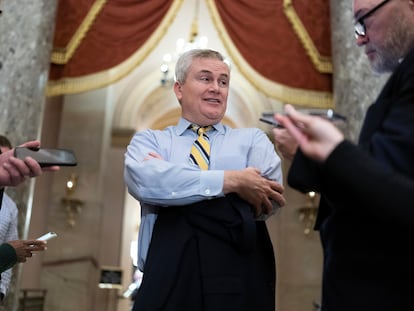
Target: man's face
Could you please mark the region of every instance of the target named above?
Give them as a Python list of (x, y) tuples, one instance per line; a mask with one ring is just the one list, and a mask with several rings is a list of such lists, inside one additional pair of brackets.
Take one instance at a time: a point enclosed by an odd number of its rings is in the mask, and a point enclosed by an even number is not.
[[(400, 59), (405, 56), (411, 46), (414, 36), (414, 32), (411, 28), (412, 22), (410, 21), (414, 16), (409, 17), (411, 13), (406, 10), (409, 9), (409, 1), (393, 0), (389, 0), (388, 2), (363, 20), (366, 32), (365, 36), (357, 38), (357, 45), (365, 47), (365, 52), (369, 60), (374, 71), (380, 73), (393, 71), (399, 63)], [(357, 19), (383, 1), (381, 0), (354, 0), (354, 18)]]
[(186, 81), (182, 84), (176, 82), (174, 86), (174, 91), (182, 107), (182, 117), (191, 122), (203, 126), (212, 125), (221, 121), (226, 111), (229, 86), (229, 82), (230, 74), (229, 69), (226, 64), (219, 60), (207, 58), (194, 58), (187, 74)]

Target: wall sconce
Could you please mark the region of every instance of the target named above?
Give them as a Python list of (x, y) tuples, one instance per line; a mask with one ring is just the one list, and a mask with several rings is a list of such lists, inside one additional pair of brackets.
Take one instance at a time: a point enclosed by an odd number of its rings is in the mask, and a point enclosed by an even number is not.
[(61, 200), (63, 206), (66, 212), (67, 219), (67, 223), (69, 227), (73, 227), (76, 225), (76, 221), (77, 215), (81, 212), (84, 202), (79, 199), (73, 197), (77, 184), (77, 175), (73, 173), (69, 177), (69, 178), (66, 182), (66, 195)]
[(310, 234), (315, 222), (318, 210), (318, 208), (316, 202), (316, 193), (314, 192), (309, 192), (305, 195), (307, 196), (307, 201), (306, 205), (300, 208), (299, 209), (299, 218), (300, 222), (304, 223), (305, 227), (304, 232), (305, 236)]

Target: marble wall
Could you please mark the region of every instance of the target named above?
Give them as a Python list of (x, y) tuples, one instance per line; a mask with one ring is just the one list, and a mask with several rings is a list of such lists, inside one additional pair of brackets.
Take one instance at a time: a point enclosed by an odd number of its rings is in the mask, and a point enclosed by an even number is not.
[[(54, 29), (54, 21), (57, 5), (57, 0), (28, 0), (24, 1), (2, 0), (0, 4), (0, 8), (3, 12), (0, 19), (0, 132), (8, 136), (14, 145), (28, 140), (39, 139), (45, 99), (44, 92), (47, 81), (52, 38)], [(8, 190), (16, 200), (19, 210), (20, 219), (19, 220), (21, 237), (26, 237), (31, 211), (31, 202), (33, 190), (33, 182), (29, 182), (15, 189)], [(10, 294), (6, 298), (4, 309), (14, 311), (17, 307), (17, 291), (16, 286), (19, 273), (19, 266), (16, 266)]]

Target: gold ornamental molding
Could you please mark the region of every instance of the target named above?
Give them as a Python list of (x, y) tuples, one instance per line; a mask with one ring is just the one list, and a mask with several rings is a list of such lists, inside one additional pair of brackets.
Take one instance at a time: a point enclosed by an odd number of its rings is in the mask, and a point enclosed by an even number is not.
[(231, 58), (233, 63), (245, 78), (250, 83), (259, 91), (268, 96), (284, 103), (288, 103), (305, 107), (320, 108), (333, 108), (333, 96), (331, 92), (316, 91), (290, 87), (273, 81), (263, 76), (252, 67), (250, 65), (239, 52), (228, 33), (222, 21), (216, 6), (213, 0), (206, 0), (213, 22), (227, 52)]
[(292, 0), (284, 0), (283, 5), (285, 15), (292, 25), (294, 31), (298, 37), (303, 46), (310, 58), (312, 63), (319, 72), (324, 73), (333, 73), (332, 65), (332, 61), (330, 57), (320, 55), (320, 54), (313, 41), (306, 29), (300, 18), (295, 10), (293, 5)]
[(144, 61), (144, 60), (159, 43), (164, 36), (174, 20), (184, 0), (174, 0), (169, 10), (161, 22), (159, 26), (143, 45), (131, 56), (117, 66), (108, 69), (100, 72), (73, 78), (64, 78), (57, 80), (49, 80), (46, 90), (46, 96), (50, 97), (67, 94), (72, 94), (89, 91), (107, 86), (121, 79), (127, 75)]
[(92, 25), (98, 15), (108, 0), (96, 0), (86, 16), (68, 43), (66, 47), (54, 47), (52, 51), (51, 62), (55, 64), (66, 64), (71, 58), (77, 49)]

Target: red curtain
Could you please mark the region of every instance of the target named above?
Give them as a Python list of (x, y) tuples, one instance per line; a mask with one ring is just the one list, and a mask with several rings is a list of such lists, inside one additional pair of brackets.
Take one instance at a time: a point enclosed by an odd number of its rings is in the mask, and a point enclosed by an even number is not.
[[(51, 64), (50, 79), (55, 80), (63, 78), (72, 78), (107, 70), (117, 65), (126, 59), (139, 49), (156, 29), (174, 0), (108, 0), (100, 11), (72, 56), (66, 64)], [(65, 0), (59, 1), (54, 42), (54, 49), (67, 46), (70, 40), (77, 30), (96, 0)]]
[[(330, 72), (321, 72), (310, 58), (311, 52), (300, 38), (300, 34), (292, 20), (288, 19), (284, 5), (289, 2), (299, 21), (304, 27), (305, 32), (321, 57), (330, 61), (331, 52), (329, 5), (327, 0), (239, 0), (235, 1), (213, 0), (226, 31), (239, 52), (248, 63), (262, 76), (279, 84), (298, 89), (332, 93), (332, 78)], [(88, 15), (99, 2), (104, 3), (86, 30), (84, 36), (77, 36), (79, 43), (70, 58), (60, 64), (52, 62), (50, 72), (50, 82), (58, 82), (67, 78), (76, 78), (108, 70), (124, 61), (140, 48), (157, 28), (175, 0), (65, 0), (59, 2), (54, 41), (54, 52), (62, 50), (61, 54), (67, 53), (64, 49), (75, 36)]]
[[(283, 7), (283, 0), (246, 0), (230, 1), (214, 0), (217, 8), (227, 31), (239, 51), (250, 65), (262, 75), (271, 80), (291, 87), (321, 91), (332, 91), (331, 74), (319, 72), (311, 61), (305, 48), (287, 17)], [(328, 0), (292, 0), (293, 7), (320, 54), (329, 57), (331, 56), (330, 24)]]

